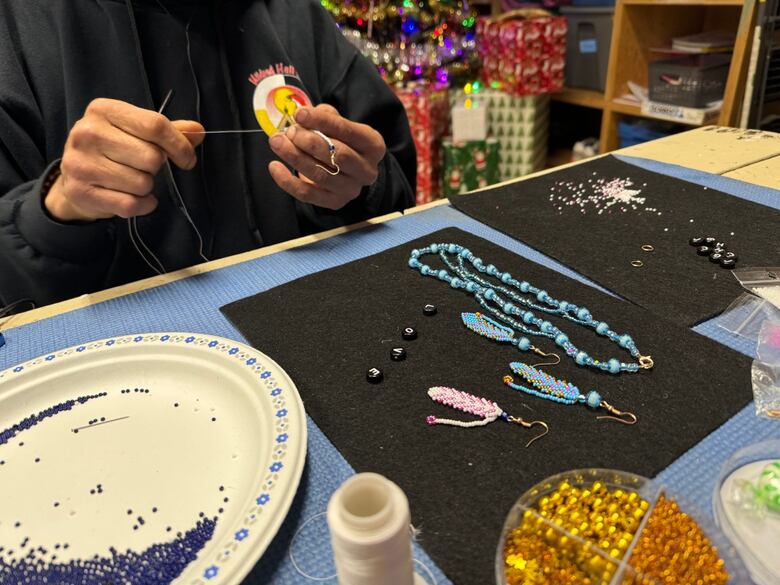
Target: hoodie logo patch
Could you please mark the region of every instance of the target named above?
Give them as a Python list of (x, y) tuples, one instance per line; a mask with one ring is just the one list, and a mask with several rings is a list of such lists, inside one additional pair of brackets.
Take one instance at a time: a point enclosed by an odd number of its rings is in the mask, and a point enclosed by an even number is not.
[(298, 108), (313, 105), (305, 90), (302, 82), (293, 66), (280, 63), (257, 71), (249, 76), (249, 81), (256, 86), (253, 99), (253, 105), (256, 118), (260, 126), (269, 137), (295, 124), (294, 116)]

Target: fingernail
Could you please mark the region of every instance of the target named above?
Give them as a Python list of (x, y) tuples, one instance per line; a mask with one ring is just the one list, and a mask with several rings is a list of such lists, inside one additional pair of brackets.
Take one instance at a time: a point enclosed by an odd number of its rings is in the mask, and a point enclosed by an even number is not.
[(286, 127), (285, 134), (291, 141), (295, 139), (294, 138), (297, 132), (296, 126), (291, 126), (287, 128)]
[(295, 116), (295, 120), (299, 122), (304, 123), (308, 120), (310, 114), (308, 109), (300, 109), (296, 112)]
[(277, 133), (270, 138), (269, 142), (272, 148), (277, 149), (281, 146), (284, 139), (282, 135)]

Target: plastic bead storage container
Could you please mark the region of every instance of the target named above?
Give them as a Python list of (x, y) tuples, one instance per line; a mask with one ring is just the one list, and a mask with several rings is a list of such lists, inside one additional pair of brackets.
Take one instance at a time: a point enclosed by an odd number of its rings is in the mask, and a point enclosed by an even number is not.
[(534, 486), (520, 497), (506, 518), (497, 550), (495, 565), (497, 585), (552, 585), (567, 584), (588, 585), (611, 584), (631, 585), (700, 584), (742, 584), (751, 582), (740, 556), (710, 518), (659, 484), (641, 476), (622, 471), (602, 469), (571, 470), (552, 476)]
[(780, 440), (772, 440), (755, 444), (737, 451), (723, 466), (713, 494), (713, 506), (716, 522), (739, 551), (756, 585), (775, 585), (780, 583), (780, 558), (778, 553), (780, 542)]

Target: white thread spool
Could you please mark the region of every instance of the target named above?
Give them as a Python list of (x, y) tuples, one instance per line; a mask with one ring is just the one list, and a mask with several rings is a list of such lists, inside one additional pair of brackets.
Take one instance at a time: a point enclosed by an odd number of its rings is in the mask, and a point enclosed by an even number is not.
[(332, 496), (328, 506), (327, 517), (338, 578), (340, 585), (425, 585), (425, 581), (413, 571), (409, 504), (404, 492), (394, 483), (379, 474), (363, 473), (354, 476), (345, 482)]

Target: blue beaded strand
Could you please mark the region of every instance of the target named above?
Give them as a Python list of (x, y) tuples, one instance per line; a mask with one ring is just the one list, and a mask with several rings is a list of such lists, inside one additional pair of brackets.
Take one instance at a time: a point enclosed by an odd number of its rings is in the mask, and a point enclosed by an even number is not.
[[(630, 335), (617, 333), (610, 328), (608, 324), (594, 319), (588, 309), (563, 300), (554, 299), (544, 290), (515, 278), (508, 272), (503, 272), (491, 264), (485, 265), (482, 260), (465, 247), (452, 243), (434, 243), (426, 247), (413, 250), (407, 264), (422, 274), (447, 282), (453, 289), (462, 289), (473, 295), (483, 309), (512, 329), (512, 336), (500, 341), (510, 341), (523, 351), (533, 350), (538, 351), (525, 336), (515, 337), (515, 331), (530, 336), (548, 337), (580, 366), (593, 368), (613, 374), (650, 369), (654, 365), (650, 356), (642, 356)], [(559, 316), (582, 326), (590, 327), (599, 335), (606, 337), (629, 352), (639, 363), (626, 363), (614, 358), (607, 360), (595, 360), (588, 353), (577, 348), (557, 326), (533, 313), (531, 309), (540, 312)], [(472, 330), (478, 332), (496, 327), (497, 323), (485, 315), (475, 314)], [(436, 270), (420, 261), (420, 257), (429, 254), (438, 254), (443, 262), (455, 275), (444, 269)], [(495, 284), (481, 277), (480, 273), (494, 278), (503, 284)], [(477, 272), (470, 271), (464, 262), (469, 262)], [(535, 301), (520, 295), (532, 295)], [(455, 256), (457, 260), (453, 261), (447, 254)], [(476, 323), (479, 316), (484, 323)]]

